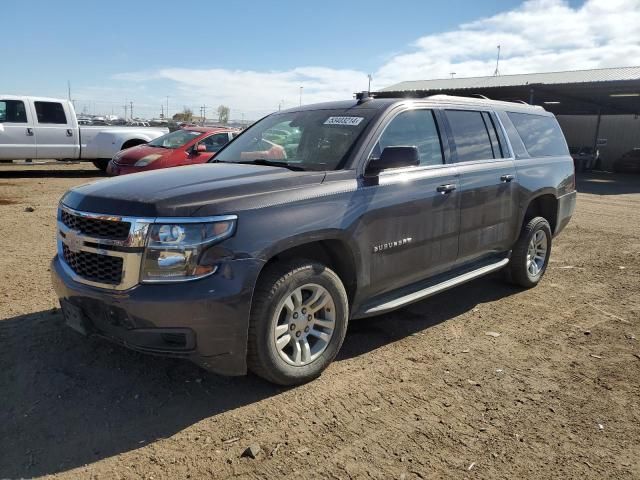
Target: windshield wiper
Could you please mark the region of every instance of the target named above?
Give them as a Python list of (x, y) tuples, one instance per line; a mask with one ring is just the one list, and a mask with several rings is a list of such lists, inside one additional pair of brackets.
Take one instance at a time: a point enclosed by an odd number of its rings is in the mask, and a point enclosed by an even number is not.
[(254, 164), (259, 165), (280, 167), (287, 168), (293, 171), (305, 171), (305, 168), (283, 161), (275, 161), (262, 158), (257, 159), (242, 161), (233, 162), (233, 163), (246, 164)]

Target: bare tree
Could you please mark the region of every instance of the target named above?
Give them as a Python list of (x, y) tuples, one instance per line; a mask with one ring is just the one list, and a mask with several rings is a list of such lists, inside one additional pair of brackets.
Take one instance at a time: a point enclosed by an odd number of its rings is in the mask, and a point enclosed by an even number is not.
[(229, 117), (230, 111), (229, 107), (222, 105), (220, 105), (217, 110), (218, 112), (219, 119), (219, 123), (223, 124), (227, 124), (229, 120)]

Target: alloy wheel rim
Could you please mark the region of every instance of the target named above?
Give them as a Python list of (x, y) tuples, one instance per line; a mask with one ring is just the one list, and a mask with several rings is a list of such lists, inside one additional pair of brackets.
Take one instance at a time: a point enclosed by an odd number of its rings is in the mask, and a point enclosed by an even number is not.
[(327, 349), (335, 330), (335, 303), (330, 293), (321, 285), (309, 283), (291, 290), (281, 301), (274, 313), (272, 338), (277, 352), (282, 360), (289, 364), (297, 367), (306, 366), (318, 358)]
[(547, 255), (548, 247), (548, 240), (544, 231), (538, 229), (534, 234), (529, 243), (527, 254), (527, 265), (526, 263), (527, 272), (530, 278), (534, 278), (538, 276), (544, 267)]

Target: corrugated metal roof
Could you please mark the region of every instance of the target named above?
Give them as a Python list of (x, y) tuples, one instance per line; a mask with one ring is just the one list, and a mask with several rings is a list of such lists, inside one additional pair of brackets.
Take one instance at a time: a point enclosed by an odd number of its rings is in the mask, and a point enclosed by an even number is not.
[(493, 76), (443, 79), (408, 81), (403, 82), (383, 88), (380, 92), (450, 90), (459, 89), (471, 89), (516, 86), (524, 86), (534, 84), (564, 84), (640, 80), (640, 66), (612, 68), (541, 73)]

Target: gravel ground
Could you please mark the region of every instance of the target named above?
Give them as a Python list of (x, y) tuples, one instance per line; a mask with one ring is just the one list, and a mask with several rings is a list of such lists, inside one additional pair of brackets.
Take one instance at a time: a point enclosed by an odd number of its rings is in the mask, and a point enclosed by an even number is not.
[[(549, 270), (539, 287), (526, 291), (504, 285), (497, 276), (476, 281), (399, 311), (352, 324), (340, 356), (319, 380), (293, 389), (277, 388), (255, 377), (225, 378), (210, 374), (186, 362), (146, 356), (97, 340), (86, 340), (64, 327), (50, 283), (48, 264), (55, 251), (55, 209), (64, 190), (99, 177), (92, 165), (0, 165), (0, 408), (0, 478), (51, 476), (63, 478), (258, 478), (288, 476), (304, 478), (640, 478), (640, 177), (594, 174), (580, 179), (577, 211), (570, 225), (555, 241)], [(240, 456), (250, 444), (260, 448), (255, 459)]]

